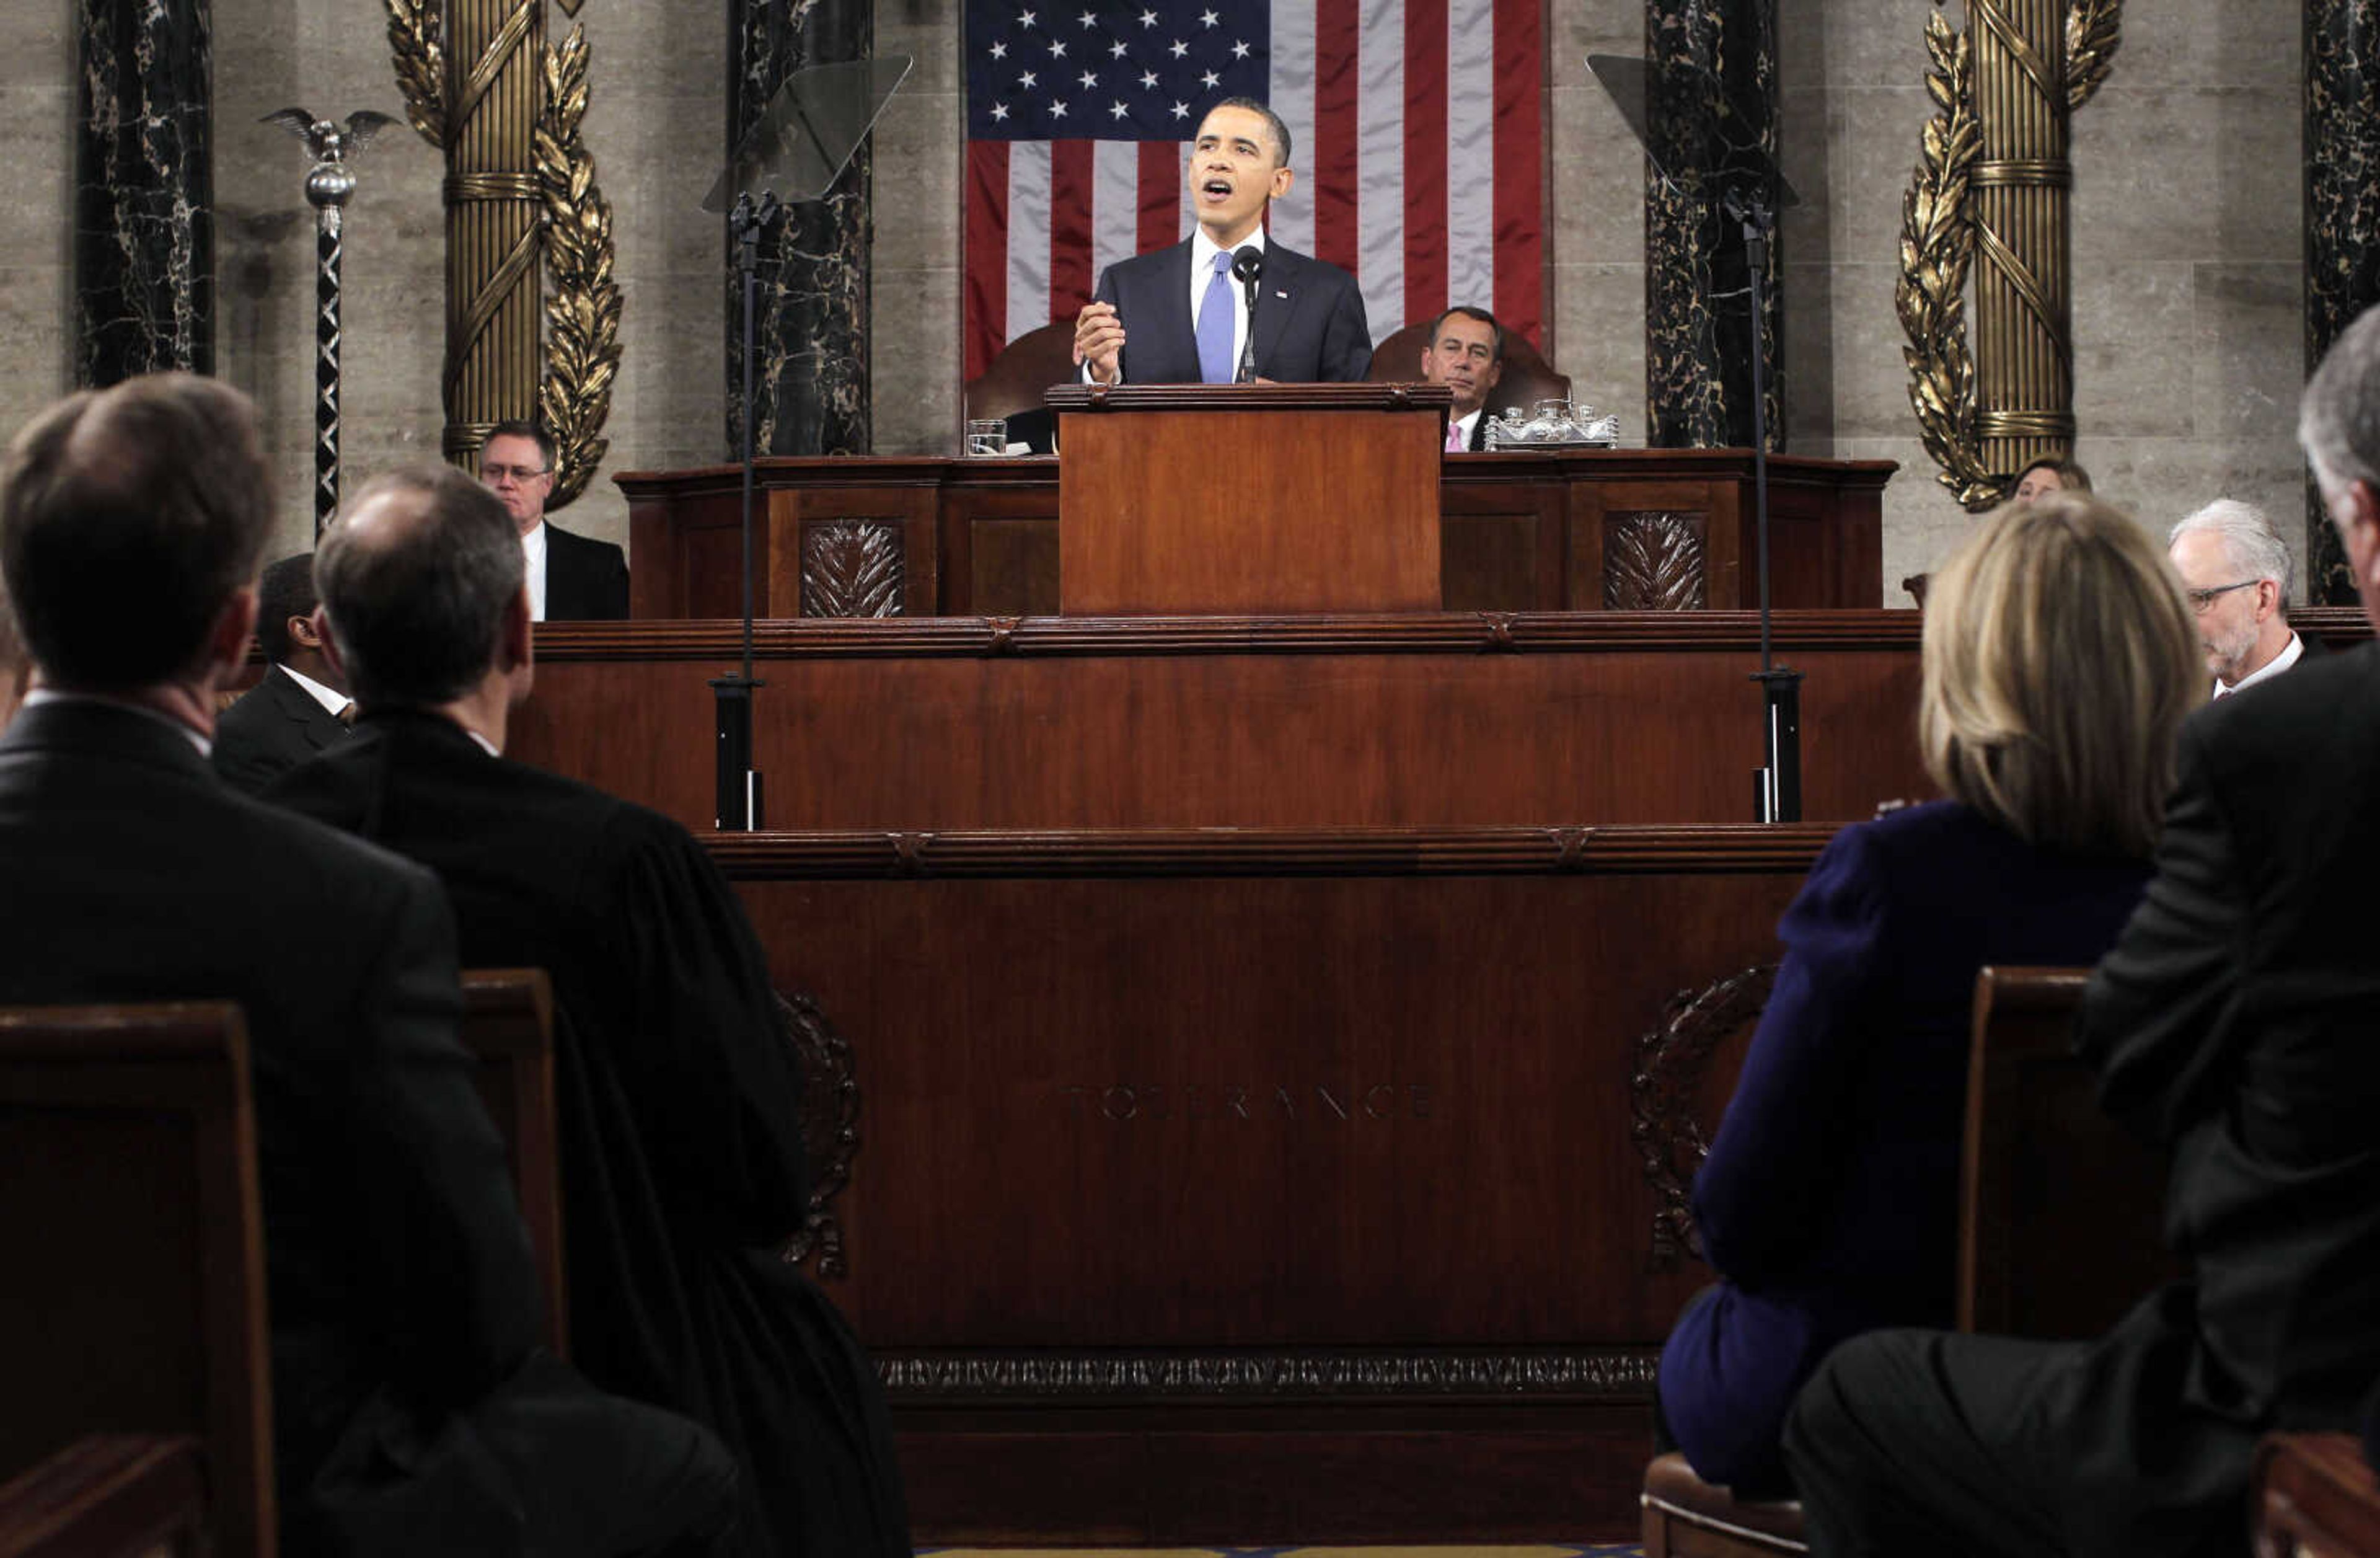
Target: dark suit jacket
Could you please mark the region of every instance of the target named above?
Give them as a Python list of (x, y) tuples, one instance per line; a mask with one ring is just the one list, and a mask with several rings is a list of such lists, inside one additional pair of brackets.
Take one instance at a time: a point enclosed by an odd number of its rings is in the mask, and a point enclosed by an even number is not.
[(748, 1503), (737, 1553), (907, 1556), (907, 1532), (887, 1418), (871, 1366), (830, 1301), (773, 1250), (805, 1223), (808, 1209), (799, 1066), (780, 1018), (763, 955), (737, 901), (699, 845), (675, 822), (583, 785), (485, 753), (457, 726), (436, 714), (369, 711), (352, 744), (288, 775), (270, 797), (392, 847), (436, 870), (453, 896), (467, 966), (544, 967), (553, 980), (573, 1360), (601, 1386), (687, 1414), (717, 1430), (746, 1463)]
[(2185, 726), (2155, 878), (2141, 908), (2088, 986), (2078, 1046), (2101, 1070), (2101, 1101), (2112, 1114), (2174, 1150), (2166, 1230), (2194, 1267), (2194, 1288), (2159, 1312), (2196, 1319), (2160, 1344), (2188, 1358), (2175, 1369), (2182, 1400), (2242, 1429), (2230, 1475), (2245, 1479), (2247, 1447), (2258, 1427), (2350, 1429), (2380, 1364), (2380, 966), (2368, 933), (2380, 867), (2380, 650), (2370, 644), (2305, 661), (2285, 676), (2197, 712)]
[(250, 794), (260, 793), (275, 776), (350, 738), (351, 729), (328, 711), (279, 665), (270, 666), (262, 678), (218, 718), (212, 758), (215, 769), (228, 783)]
[(629, 611), (629, 577), (624, 553), (618, 545), (580, 537), (546, 521), (545, 620), (625, 619)]
[[(1354, 278), (1339, 268), (1269, 241), (1251, 327), (1257, 376), (1284, 383), (1361, 382), (1368, 371), (1372, 348), (1362, 298)], [(1191, 239), (1176, 245), (1115, 263), (1099, 279), (1095, 298), (1115, 306), (1128, 337), (1121, 360), (1125, 383), (1200, 383), (1201, 372), (1189, 309)]]
[(1694, 1187), (1695, 1223), (1721, 1284), (1682, 1316), (1663, 1355), (1658, 1384), (1665, 1419), (1696, 1470), (1707, 1479), (1773, 1492), (1784, 1485), (1777, 1438), (1796, 1389), (1834, 1345), (1866, 1329), (1949, 1322), (1971, 1000), (1976, 971), (1985, 964), (2087, 966), (2109, 947), (2143, 892), (2146, 862), (2034, 847), (1956, 801), (1906, 808), (1837, 833), (1779, 927), (1785, 953), (1734, 1092)]
[[(540, 1333), (538, 1284), (502, 1143), (473, 1088), (473, 1064), (455, 1040), (460, 1009), (453, 922), (433, 875), (384, 851), (246, 797), (225, 786), (191, 743), (160, 720), (107, 704), (75, 700), (24, 709), (0, 741), (0, 1002), (36, 1004), (226, 998), (241, 1004), (250, 1037), (269, 1288), (279, 1498), (285, 1529), (305, 1528), (310, 1479), (368, 1405), (387, 1403), (430, 1425), (488, 1393), (526, 1361)], [(380, 1512), (403, 1529), (401, 1503)]]

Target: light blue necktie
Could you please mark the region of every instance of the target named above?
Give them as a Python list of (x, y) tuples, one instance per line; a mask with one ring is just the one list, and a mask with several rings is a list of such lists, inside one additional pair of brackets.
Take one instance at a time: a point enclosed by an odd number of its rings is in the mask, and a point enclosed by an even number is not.
[(1214, 256), (1214, 274), (1202, 299), (1196, 334), (1202, 380), (1208, 383), (1229, 383), (1234, 381), (1237, 365), (1233, 357), (1234, 317), (1230, 270), (1233, 255), (1220, 250)]

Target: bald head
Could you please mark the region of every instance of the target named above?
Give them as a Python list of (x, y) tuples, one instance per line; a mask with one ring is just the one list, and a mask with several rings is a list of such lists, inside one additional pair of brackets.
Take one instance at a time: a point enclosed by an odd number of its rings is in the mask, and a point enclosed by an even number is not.
[(185, 373), (133, 378), (104, 391), (79, 393), (49, 408), (18, 433), (0, 468), (0, 567), (30, 656), (55, 686), (124, 695), (164, 682), (211, 653), (211, 631), (236, 592), (253, 582), (272, 525), (270, 485), (251, 405), (242, 394), (216, 381)]
[(422, 466), (394, 472), (370, 482), (325, 535), (317, 551), (314, 578), (333, 639), (355, 696), (367, 708), (435, 708), (473, 689), (498, 663), (508, 611), (522, 593), (525, 566), (518, 537), (504, 504), (480, 483), (449, 466)]

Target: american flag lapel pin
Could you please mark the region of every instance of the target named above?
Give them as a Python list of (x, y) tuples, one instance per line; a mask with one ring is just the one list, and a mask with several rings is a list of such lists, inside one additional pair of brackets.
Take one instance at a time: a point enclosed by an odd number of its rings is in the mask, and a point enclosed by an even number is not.
[(1284, 300), (1288, 300), (1289, 295), (1285, 290), (1277, 289), (1275, 295), (1278, 299)]

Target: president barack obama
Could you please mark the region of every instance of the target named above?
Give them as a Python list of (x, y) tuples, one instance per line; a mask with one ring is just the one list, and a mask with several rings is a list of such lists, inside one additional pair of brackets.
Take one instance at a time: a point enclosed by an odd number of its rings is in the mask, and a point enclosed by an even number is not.
[[(1357, 382), (1366, 376), (1372, 351), (1362, 297), (1353, 277), (1340, 268), (1267, 241), (1263, 220), (1267, 206), (1293, 188), (1290, 131), (1276, 115), (1253, 98), (1231, 98), (1216, 105), (1201, 122), (1185, 171), (1197, 221), (1196, 231), (1180, 244), (1111, 265), (1077, 320), (1073, 354), (1092, 383), (1229, 383), (1235, 379), (1253, 329), (1253, 377), (1270, 382)], [(1250, 248), (1261, 257), (1252, 323), (1244, 282), (1233, 274), (1234, 255)]]

